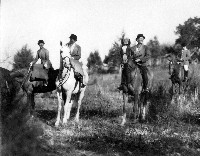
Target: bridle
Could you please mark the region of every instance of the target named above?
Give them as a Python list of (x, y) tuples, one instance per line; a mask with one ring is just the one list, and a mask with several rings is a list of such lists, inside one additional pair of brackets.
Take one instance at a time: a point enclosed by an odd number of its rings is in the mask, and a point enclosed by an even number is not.
[[(69, 78), (70, 74), (72, 68), (70, 60), (70, 57), (67, 56), (62, 58), (63, 62), (63, 67), (64, 69), (63, 68), (61, 72), (65, 71), (63, 70), (66, 69), (67, 69), (67, 71), (61, 79), (59, 79), (59, 85), (56, 87), (58, 88), (64, 84)], [(67, 62), (63, 60), (66, 60), (67, 57), (69, 60), (69, 64), (65, 63)]]
[[(128, 61), (128, 56), (127, 52), (128, 44), (124, 44), (122, 47), (122, 54), (123, 64), (127, 63)], [(131, 55), (131, 54), (130, 53), (130, 55)]]

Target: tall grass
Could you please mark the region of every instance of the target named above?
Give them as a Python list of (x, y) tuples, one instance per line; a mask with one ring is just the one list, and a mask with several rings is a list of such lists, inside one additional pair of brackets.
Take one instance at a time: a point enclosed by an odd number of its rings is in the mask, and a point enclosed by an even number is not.
[(1, 110), (2, 120), (2, 156), (20, 156), (29, 155), (31, 156), (42, 155), (43, 152), (41, 147), (39, 141), (38, 137), (42, 135), (42, 130), (39, 125), (38, 122), (33, 122), (30, 120), (29, 111), (29, 104), (27, 103), (27, 99), (23, 92), (21, 91), (20, 91), (16, 93), (16, 96), (9, 100), (8, 100), (10, 97), (3, 96), (2, 102), (3, 106)]

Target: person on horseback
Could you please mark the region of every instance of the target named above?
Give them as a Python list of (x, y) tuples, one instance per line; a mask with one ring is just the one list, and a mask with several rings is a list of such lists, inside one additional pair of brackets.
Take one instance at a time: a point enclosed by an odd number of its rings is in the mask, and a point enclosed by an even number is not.
[(189, 64), (190, 58), (191, 60), (191, 55), (189, 50), (187, 48), (185, 43), (183, 43), (182, 46), (183, 47), (182, 51), (181, 60), (183, 61), (184, 73), (184, 81), (186, 81), (188, 77)]
[[(82, 60), (81, 62), (81, 46), (76, 43), (77, 39), (77, 36), (75, 34), (71, 34), (69, 38), (70, 38), (70, 41), (65, 45), (69, 50), (70, 54), (73, 59), (73, 61), (74, 67), (76, 72), (76, 70), (81, 71), (79, 72), (81, 73), (77, 72), (82, 75), (81, 78), (81, 87), (83, 88), (85, 87), (87, 83), (87, 79), (86, 74), (87, 76), (87, 72), (86, 70), (87, 68), (85, 64), (84, 65)], [(62, 58), (63, 57), (66, 55), (64, 54), (62, 54)], [(79, 68), (81, 68), (80, 64), (82, 64), (82, 69)], [(62, 69), (64, 67), (61, 67), (61, 71)], [(62, 49), (61, 52), (62, 53)], [(77, 62), (78, 60), (78, 64)], [(61, 63), (62, 65), (62, 62)]]
[[(41, 64), (43, 64), (44, 68), (48, 70), (53, 68), (50, 60), (49, 59), (49, 51), (45, 48), (44, 47), (45, 42), (43, 40), (39, 40), (38, 43), (38, 44), (40, 48), (37, 52), (35, 59), (30, 63), (30, 67), (33, 67), (36, 63), (38, 60), (39, 59), (41, 59)], [(48, 84), (48, 80), (46, 77), (44, 84), (46, 87)]]
[[(148, 64), (147, 63), (150, 57), (150, 52), (147, 46), (143, 44), (143, 40), (146, 38), (142, 35), (144, 34), (138, 34), (136, 40), (138, 43), (138, 44), (131, 48), (131, 53), (133, 54), (131, 54), (138, 67), (140, 70), (142, 76), (143, 82), (143, 92), (147, 92), (149, 91), (148, 86), (148, 78), (147, 74), (149, 71), (147, 67)], [(122, 80), (121, 84), (118, 88), (119, 90), (123, 90), (123, 86), (122, 85), (123, 81), (123, 77)]]
[(146, 37), (142, 35), (144, 34), (138, 34), (136, 40), (139, 43), (132, 48), (133, 54), (133, 59), (134, 57), (136, 64), (137, 62), (138, 67), (140, 70), (142, 76), (143, 82), (143, 89), (144, 93), (145, 91), (147, 92), (149, 91), (148, 86), (148, 78), (147, 73), (148, 75), (149, 70), (147, 66), (148, 66), (148, 60), (149, 60), (151, 55), (149, 49), (146, 45), (143, 44), (143, 42), (145, 38)]

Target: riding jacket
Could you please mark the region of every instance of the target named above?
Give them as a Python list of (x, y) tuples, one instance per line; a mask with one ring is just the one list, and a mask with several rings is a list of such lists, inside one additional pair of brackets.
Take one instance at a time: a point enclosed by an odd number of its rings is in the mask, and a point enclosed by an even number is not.
[(132, 57), (135, 59), (140, 59), (141, 61), (141, 65), (143, 66), (147, 66), (148, 64), (148, 60), (149, 60), (151, 55), (149, 50), (147, 46), (145, 45), (141, 45), (140, 49), (139, 47), (138, 49), (136, 44), (133, 48), (132, 46)]
[(189, 60), (191, 59), (191, 55), (189, 50), (182, 50), (182, 53), (181, 58), (184, 62), (184, 65), (189, 65)]

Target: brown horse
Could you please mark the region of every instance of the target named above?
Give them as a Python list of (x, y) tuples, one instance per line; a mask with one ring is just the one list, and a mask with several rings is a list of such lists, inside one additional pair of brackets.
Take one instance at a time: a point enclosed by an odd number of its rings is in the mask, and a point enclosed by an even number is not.
[(188, 85), (189, 87), (190, 82), (194, 76), (194, 70), (195, 66), (194, 64), (190, 64), (189, 68), (188, 77), (186, 81), (184, 81), (184, 72), (183, 61), (178, 58), (178, 57), (173, 54), (168, 54), (167, 56), (169, 63), (169, 73), (172, 84), (172, 88), (173, 94), (181, 94), (187, 91)]
[[(45, 69), (43, 65), (41, 64), (35, 64), (35, 65), (27, 70), (27, 69), (18, 70), (11, 73), (12, 77), (18, 78), (21, 82), (21, 86), (23, 90), (27, 93), (28, 101), (31, 105), (30, 112), (33, 116), (33, 113), (35, 108), (35, 104), (34, 97), (36, 93), (43, 93), (50, 92), (56, 89), (56, 84), (55, 84), (57, 76), (58, 76), (59, 70), (55, 70), (51, 68), (49, 70)], [(46, 87), (44, 84), (45, 81), (48, 76), (48, 84)]]
[[(122, 44), (121, 52), (122, 62), (123, 67), (122, 72), (122, 79), (126, 80), (124, 81), (126, 82), (122, 84), (123, 88), (123, 112), (122, 121), (121, 125), (123, 126), (125, 124), (126, 120), (126, 105), (129, 96), (134, 96), (134, 107), (133, 105), (134, 118), (135, 122), (139, 117), (139, 121), (143, 121), (146, 120), (146, 117), (148, 109), (148, 105), (150, 104), (149, 97), (148, 98), (149, 94), (148, 92), (143, 92), (143, 84), (142, 77), (140, 71), (138, 67), (138, 62), (137, 64), (134, 60), (134, 58), (131, 53), (130, 40), (129, 38), (129, 42), (125, 44), (123, 39), (121, 42)], [(153, 77), (153, 73), (149, 71), (148, 72), (148, 86), (149, 90), (151, 90)]]

